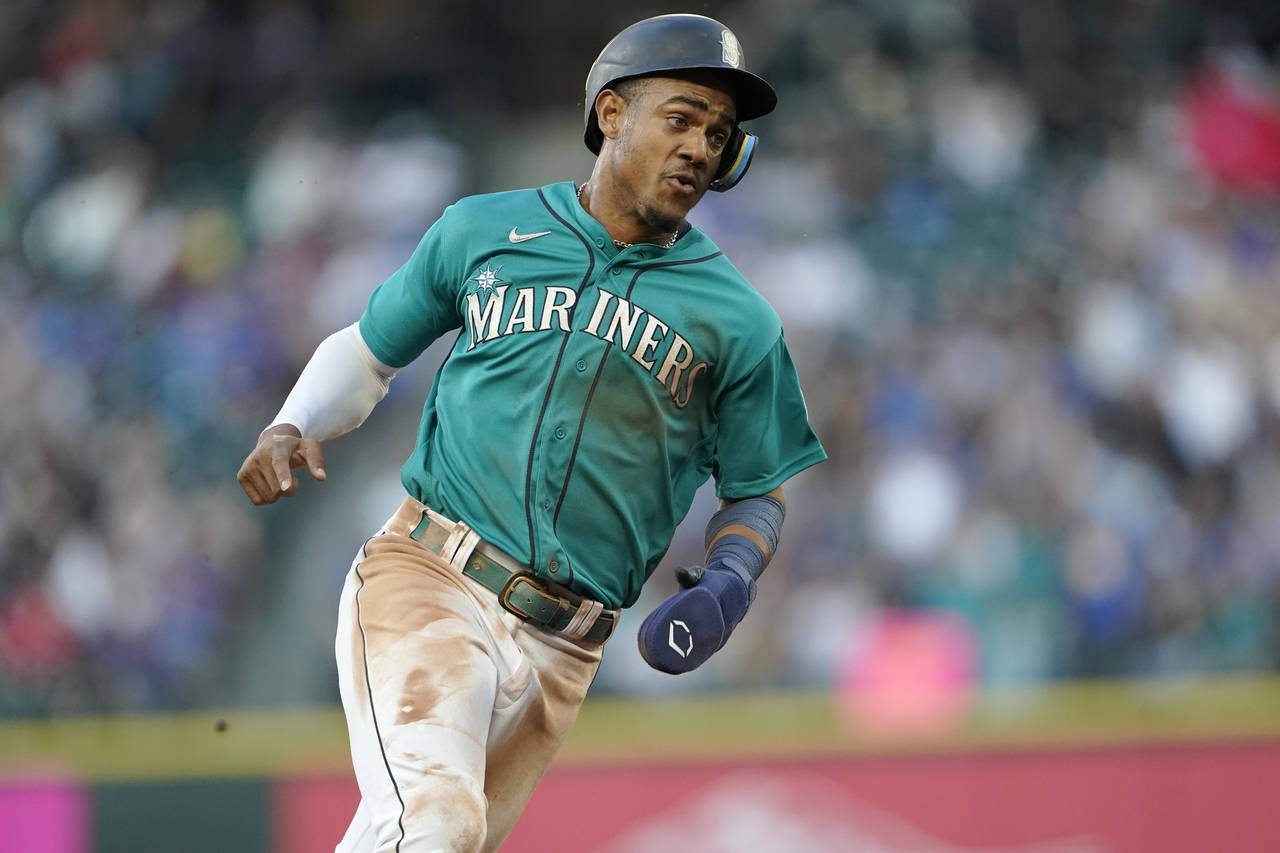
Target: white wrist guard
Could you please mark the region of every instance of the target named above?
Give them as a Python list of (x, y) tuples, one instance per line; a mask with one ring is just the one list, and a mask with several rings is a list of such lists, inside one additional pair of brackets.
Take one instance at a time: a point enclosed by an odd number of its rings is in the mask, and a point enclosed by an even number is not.
[(377, 359), (363, 339), (357, 322), (331, 335), (319, 344), (270, 427), (282, 424), (291, 424), (297, 427), (303, 436), (323, 441), (343, 434), (361, 425), (379, 401), (386, 395), (391, 380), (398, 371)]

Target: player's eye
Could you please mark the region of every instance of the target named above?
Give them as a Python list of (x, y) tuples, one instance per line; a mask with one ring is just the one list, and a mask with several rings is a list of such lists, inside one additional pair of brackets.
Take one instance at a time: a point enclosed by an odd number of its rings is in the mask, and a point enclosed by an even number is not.
[(724, 150), (727, 144), (728, 140), (727, 134), (721, 133), (714, 133), (709, 136), (709, 144), (713, 151), (718, 153)]
[(684, 116), (677, 114), (673, 114), (668, 117), (668, 121), (673, 128), (679, 130), (684, 130), (688, 128), (688, 122)]

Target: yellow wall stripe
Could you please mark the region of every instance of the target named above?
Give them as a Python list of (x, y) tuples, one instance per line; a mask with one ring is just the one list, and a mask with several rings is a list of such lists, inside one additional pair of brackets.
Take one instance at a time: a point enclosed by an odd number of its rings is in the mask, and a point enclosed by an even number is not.
[[(1190, 682), (1102, 682), (1013, 690), (987, 690), (976, 696), (967, 714), (947, 730), (928, 735), (871, 736), (844, 722), (837, 703), (827, 694), (789, 693), (737, 694), (675, 699), (600, 698), (589, 700), (560, 757), (561, 764), (703, 760), (749, 760), (775, 757), (892, 755), (1280, 738), (1280, 679), (1237, 679)], [(229, 710), (171, 714), (64, 718), (51, 721), (10, 722), (0, 725), (0, 778), (65, 776), (96, 781), (343, 774), (350, 772), (345, 725), (337, 707), (301, 710)]]

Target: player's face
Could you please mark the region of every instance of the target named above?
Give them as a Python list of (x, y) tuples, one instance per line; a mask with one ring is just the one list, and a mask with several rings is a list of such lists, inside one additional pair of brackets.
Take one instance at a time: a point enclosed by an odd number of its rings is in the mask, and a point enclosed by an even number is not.
[(735, 126), (735, 104), (732, 94), (711, 74), (684, 79), (652, 77), (627, 106), (619, 138), (618, 182), (629, 194), (642, 221), (659, 230), (674, 230), (705, 193)]

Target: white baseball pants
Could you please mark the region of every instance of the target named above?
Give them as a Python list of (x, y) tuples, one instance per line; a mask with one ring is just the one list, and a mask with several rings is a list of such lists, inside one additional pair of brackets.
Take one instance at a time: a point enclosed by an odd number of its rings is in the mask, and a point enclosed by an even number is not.
[(505, 839), (572, 725), (600, 662), (601, 646), (571, 641), (522, 621), (499, 605), (497, 597), (408, 535), (421, 517), (421, 504), (408, 499), (380, 532), (365, 544), (351, 566), (341, 597), (335, 651), (354, 768), (362, 800), (336, 853), (472, 853), (496, 850)]

